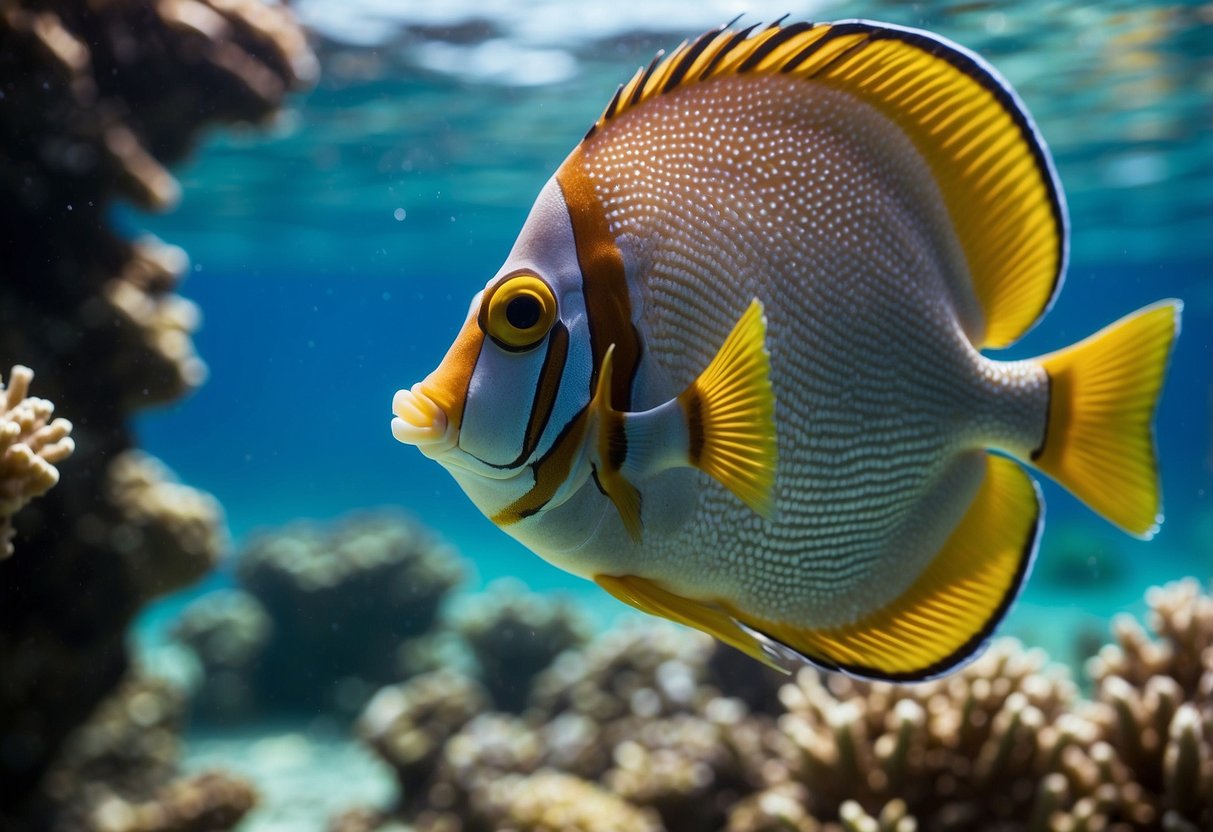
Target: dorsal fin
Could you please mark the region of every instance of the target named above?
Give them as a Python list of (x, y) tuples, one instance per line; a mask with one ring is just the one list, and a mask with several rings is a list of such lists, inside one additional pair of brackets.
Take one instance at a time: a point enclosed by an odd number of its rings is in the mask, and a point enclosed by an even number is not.
[(985, 331), (977, 347), (1007, 347), (1025, 333), (1047, 309), (1060, 287), (1067, 260), (1068, 231), (1064, 198), (1045, 145), (1021, 101), (1007, 83), (979, 57), (957, 45), (926, 32), (867, 21), (855, 20), (820, 24), (796, 23), (733, 30), (725, 27), (708, 32), (637, 72), (618, 92), (585, 137), (589, 142), (602, 127), (663, 94), (726, 76), (779, 74), (849, 92), (881, 112), (903, 130), (929, 165), (942, 194), (969, 267), (977, 297), (985, 313)]

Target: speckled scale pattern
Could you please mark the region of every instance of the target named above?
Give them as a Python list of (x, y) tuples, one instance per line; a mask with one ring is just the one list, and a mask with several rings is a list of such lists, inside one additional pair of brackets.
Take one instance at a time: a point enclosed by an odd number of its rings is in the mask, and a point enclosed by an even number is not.
[(918, 151), (885, 117), (847, 93), (781, 76), (731, 76), (674, 90), (609, 123), (584, 144), (584, 161), (624, 256), (645, 353), (636, 389), (636, 406), (648, 408), (677, 394), (705, 367), (753, 296), (765, 303), (775, 396), (779, 456), (775, 513), (766, 522), (703, 474), (692, 516), (678, 535), (644, 541), (646, 575), (695, 598), (727, 597), (749, 609), (814, 627), (847, 623), (901, 593), (935, 554), (967, 507), (981, 478), (982, 448), (997, 447), (1025, 455), (1041, 441), (1046, 411), (1047, 379), (1035, 363), (994, 363), (977, 353), (970, 342), (984, 325), (946, 209)]

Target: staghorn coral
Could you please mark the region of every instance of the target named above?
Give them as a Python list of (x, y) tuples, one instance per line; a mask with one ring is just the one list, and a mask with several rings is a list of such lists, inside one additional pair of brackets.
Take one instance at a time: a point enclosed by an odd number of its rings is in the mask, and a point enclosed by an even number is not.
[(202, 596), (191, 603), (182, 613), (172, 632), (174, 638), (191, 649), (201, 665), (202, 677), (197, 688), (190, 693), (191, 712), (200, 719), (218, 722), (232, 722), (251, 715), (260, 704), (252, 679), (254, 666), (261, 658), (273, 626), (267, 614), (254, 597), (240, 590), (219, 590)]
[(431, 632), (443, 600), (462, 578), (463, 568), (454, 551), (420, 523), (392, 514), (367, 514), (350, 517), (330, 528), (303, 523), (253, 539), (238, 557), (238, 572), (242, 585), (255, 596), (275, 625), (258, 665), (253, 683), (259, 695), (283, 709), (318, 709), (355, 714), (378, 685), (397, 679), (397, 653), (402, 640)]
[(68, 457), (75, 448), (70, 435), (72, 424), (64, 418), (51, 419), (55, 406), (48, 400), (28, 396), (33, 371), (17, 364), (10, 370), (8, 388), (0, 381), (1, 406), (0, 419), (0, 559), (13, 554), (11, 517), (31, 500), (45, 493), (59, 481), (59, 473), (55, 465)]
[(1213, 597), (1202, 591), (1198, 582), (1190, 579), (1151, 589), (1145, 597), (1150, 608), (1148, 626), (1158, 637), (1153, 640), (1135, 620), (1126, 616), (1115, 619), (1113, 627), (1116, 643), (1108, 646), (1089, 662), (1088, 672), (1097, 686), (1092, 717), (1110, 751), (1104, 764), (1103, 779), (1114, 784), (1117, 798), (1104, 808), (1109, 820), (1133, 823), (1141, 828), (1158, 825), (1171, 830), (1213, 829)]
[[(39, 392), (73, 417), (76, 452), (62, 482), (13, 518), (27, 555), (0, 561), (0, 748), (0, 828), (28, 829), (32, 799), (65, 738), (120, 681), (128, 666), (124, 629), (149, 597), (195, 577), (216, 553), (206, 541), (218, 520), (198, 494), (159, 486), (164, 470), (125, 455), (135, 443), (127, 420), (136, 409), (172, 400), (202, 382), (203, 368), (189, 341), (197, 310), (174, 293), (186, 260), (180, 251), (153, 240), (126, 241), (110, 227), (111, 208), (120, 199), (151, 210), (171, 207), (180, 191), (167, 166), (182, 158), (209, 124), (264, 122), (280, 107), (286, 94), (311, 80), (316, 64), (288, 9), (247, 0), (11, 0), (0, 5), (0, 219), (6, 231), (5, 278), (0, 284), (0, 367), (19, 362), (39, 368)], [(188, 497), (185, 516), (175, 512), (169, 498)]]
[[(535, 814), (510, 815), (529, 783), (556, 783), (580, 794), (587, 788), (600, 789), (633, 810), (643, 810), (659, 829), (746, 832), (909, 832), (916, 830), (990, 830), (1012, 832), (1091, 830), (1203, 830), (1213, 828), (1213, 599), (1190, 581), (1150, 592), (1152, 638), (1136, 624), (1116, 622), (1117, 641), (1090, 663), (1096, 686), (1095, 700), (1084, 700), (1065, 670), (1009, 638), (996, 642), (977, 660), (948, 677), (914, 686), (873, 683), (805, 669), (780, 690), (780, 702), (766, 712), (751, 712), (742, 700), (721, 695), (711, 641), (659, 625), (609, 633), (564, 656), (532, 682), (531, 707), (523, 716), (460, 713), (458, 730), (422, 731), (424, 752), (409, 778), (414, 785), (394, 812), (350, 814), (368, 830), (399, 821), (416, 830), (472, 832), (504, 828), (534, 828)], [(406, 733), (417, 734), (440, 698), (438, 681), (427, 684), (429, 705), (416, 710)], [(565, 829), (597, 829), (586, 816), (553, 809)]]
[(456, 617), (455, 629), (470, 647), (480, 668), (480, 677), (499, 709), (518, 713), (525, 705), (532, 678), (547, 667), (562, 651), (580, 646), (588, 639), (589, 623), (568, 602), (530, 593), (519, 581), (503, 580), (492, 583), (484, 593), (467, 598), (462, 614)]

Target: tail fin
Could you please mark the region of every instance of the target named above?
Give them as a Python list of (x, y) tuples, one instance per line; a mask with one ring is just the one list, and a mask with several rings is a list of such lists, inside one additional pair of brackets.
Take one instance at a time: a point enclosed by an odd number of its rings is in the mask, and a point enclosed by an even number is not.
[(1181, 325), (1182, 301), (1164, 300), (1134, 312), (1075, 345), (1038, 359), (1050, 377), (1050, 401), (1045, 439), (1031, 461), (1102, 516), (1128, 532), (1144, 538), (1152, 537), (1162, 519), (1160, 486), (1151, 424), (1173, 343)]

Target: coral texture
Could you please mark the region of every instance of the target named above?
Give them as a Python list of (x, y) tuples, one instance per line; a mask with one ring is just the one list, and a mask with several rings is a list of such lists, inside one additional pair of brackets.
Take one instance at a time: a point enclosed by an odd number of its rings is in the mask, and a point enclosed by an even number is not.
[(214, 832), (232, 828), (256, 803), (256, 793), (248, 782), (217, 771), (180, 778), (179, 764), (184, 704), (184, 694), (164, 681), (136, 674), (128, 677), (68, 739), (55, 765), (44, 780), (42, 809), (46, 814), (36, 825), (58, 832)]
[(261, 658), (274, 625), (256, 598), (241, 590), (222, 590), (209, 593), (194, 601), (184, 610), (172, 632), (176, 640), (190, 648), (201, 664), (202, 678), (190, 697), (191, 713), (205, 721), (226, 722), (248, 717), (259, 707), (258, 694), (254, 685), (254, 669)]
[(533, 677), (548, 667), (556, 656), (567, 649), (578, 647), (588, 640), (589, 624), (568, 602), (528, 592), (518, 581), (499, 581), (490, 586), (487, 592), (469, 597), (462, 613), (457, 617), (455, 628), (470, 648), (479, 666), (481, 680), (489, 690), (497, 709), (514, 712), (523, 710)]
[(400, 823), (417, 830), (563, 829), (643, 828), (680, 832), (913, 832), (917, 830), (1121, 830), (1208, 830), (1213, 826), (1213, 600), (1193, 580), (1150, 591), (1152, 637), (1128, 618), (1116, 622), (1116, 641), (1089, 663), (1095, 698), (1083, 699), (1067, 671), (1011, 639), (995, 642), (980, 658), (948, 677), (914, 686), (871, 683), (805, 669), (781, 687), (777, 703), (752, 709), (733, 692), (767, 703), (765, 692), (748, 682), (733, 690), (740, 674), (714, 657), (722, 647), (694, 633), (653, 625), (610, 632), (561, 657), (535, 678), (523, 716), (483, 712), (488, 699), (466, 678), (429, 676), (379, 694), (363, 718), (363, 734), (398, 774), (403, 794), (391, 812), (350, 811), (333, 828), (373, 830)]
[(50, 401), (28, 395), (33, 373), (28, 367), (17, 365), (11, 370), (7, 387), (0, 380), (0, 462), (0, 559), (13, 554), (11, 517), (31, 500), (45, 493), (59, 481), (59, 473), (55, 465), (68, 457), (74, 449), (74, 443), (70, 436), (72, 425), (68, 420), (61, 418), (50, 420), (55, 407)]
[(128, 664), (124, 633), (133, 616), (150, 597), (195, 578), (217, 554), (219, 516), (208, 499), (167, 482), (166, 472), (145, 458), (127, 456), (135, 443), (127, 421), (134, 410), (177, 398), (200, 383), (205, 373), (190, 341), (197, 311), (175, 291), (187, 261), (181, 251), (154, 240), (126, 241), (110, 228), (110, 211), (118, 199), (149, 209), (169, 208), (180, 191), (167, 166), (182, 158), (208, 125), (266, 121), (289, 93), (315, 75), (315, 61), (287, 9), (250, 0), (11, 0), (0, 5), (0, 219), (5, 231), (4, 281), (0, 282), (0, 367), (18, 363), (39, 368), (39, 392), (72, 417), (76, 451), (64, 468), (61, 483), (13, 517), (23, 554), (0, 562), (0, 827), (24, 829), (39, 784), (67, 736), (121, 680)]
[(238, 557), (239, 580), (255, 596), (274, 624), (256, 670), (254, 684), (258, 694), (281, 710), (323, 710), (355, 714), (379, 685), (398, 679), (397, 653), (403, 640), (431, 632), (444, 599), (462, 579), (463, 567), (455, 552), (421, 524), (393, 514), (367, 514), (350, 517), (331, 528), (303, 523), (253, 539)]

